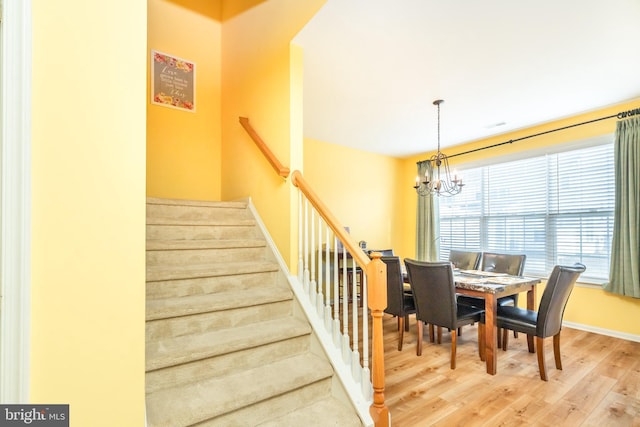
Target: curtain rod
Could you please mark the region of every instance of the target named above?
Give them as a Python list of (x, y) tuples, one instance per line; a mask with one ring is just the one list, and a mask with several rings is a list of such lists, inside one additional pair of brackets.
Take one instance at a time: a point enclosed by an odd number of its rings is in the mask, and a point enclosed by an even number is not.
[(640, 108), (636, 108), (631, 110), (620, 112), (616, 114), (591, 120), (554, 129), (534, 134), (519, 138), (513, 139), (499, 143), (463, 152), (447, 156), (450, 158), (474, 152), (496, 147), (527, 139), (538, 136), (583, 125), (593, 123), (599, 121), (616, 117), (622, 119), (636, 115), (640, 115)]

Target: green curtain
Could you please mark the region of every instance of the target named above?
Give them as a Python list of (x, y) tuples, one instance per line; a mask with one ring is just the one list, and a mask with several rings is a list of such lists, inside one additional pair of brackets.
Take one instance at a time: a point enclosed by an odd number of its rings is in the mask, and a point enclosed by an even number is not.
[(614, 147), (615, 169), (615, 184), (616, 192), (609, 283), (603, 288), (607, 291), (635, 298), (640, 298), (640, 154), (640, 116), (617, 122)]
[[(424, 196), (418, 195), (416, 227), (416, 259), (423, 261), (438, 261), (439, 242), (438, 238), (439, 234), (438, 211), (438, 207), (437, 196), (431, 194)], [(425, 160), (417, 163), (418, 167), (418, 177), (424, 177), (426, 173), (432, 181), (432, 165), (430, 160)]]

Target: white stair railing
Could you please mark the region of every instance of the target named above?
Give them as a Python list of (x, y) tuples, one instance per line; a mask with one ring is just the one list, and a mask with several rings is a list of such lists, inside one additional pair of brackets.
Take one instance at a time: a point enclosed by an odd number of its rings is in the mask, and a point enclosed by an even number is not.
[[(302, 177), (301, 171), (294, 171), (290, 180), (299, 191), (299, 232), (297, 277), (291, 277), (295, 292), (308, 316), (313, 312), (313, 319), (309, 319), (317, 333), (321, 329), (326, 333), (319, 337), (321, 343), (334, 362), (342, 356), (345, 366), (351, 369), (345, 376), (339, 366), (333, 365), (343, 383), (349, 390), (349, 395), (366, 426), (386, 427), (390, 426), (390, 414), (384, 399), (385, 378), (384, 367), (384, 351), (382, 317), (387, 302), (386, 289), (386, 266), (380, 259), (380, 253), (373, 253), (371, 261), (349, 237), (337, 220)], [(289, 169), (281, 163), (249, 123), (248, 118), (241, 117), (239, 121), (281, 177), (289, 177)], [(352, 302), (347, 301), (346, 285), (342, 287), (344, 299), (339, 297), (338, 259), (340, 255), (336, 249), (338, 239), (342, 243), (343, 279), (347, 277), (348, 268), (352, 277)], [(362, 270), (361, 293), (362, 305), (357, 305), (357, 266)], [(354, 400), (353, 388), (346, 383), (357, 384), (359, 399)], [(314, 219), (317, 215), (318, 245), (315, 246)], [(351, 267), (347, 265), (347, 249), (351, 251)], [(369, 343), (369, 321), (372, 322), (372, 339)], [(371, 346), (371, 370), (369, 366), (369, 345)], [(362, 321), (362, 329), (357, 328), (360, 317)], [(349, 324), (349, 308), (351, 308), (352, 320)], [(362, 410), (364, 404), (369, 404), (368, 410)], [(366, 286), (371, 283), (371, 294)], [(362, 346), (362, 358), (359, 349), (360, 342)], [(316, 273), (316, 255), (318, 268)]]
[[(372, 390), (369, 365), (369, 319), (367, 306), (366, 275), (363, 268), (357, 265), (355, 259), (349, 256), (345, 246), (337, 244), (340, 240), (300, 192), (299, 245), (299, 264), (301, 262), (304, 294), (307, 295), (310, 306), (315, 307), (316, 313), (322, 320), (326, 331), (332, 337), (331, 341), (342, 356), (344, 364), (349, 367), (353, 381), (359, 384), (364, 400), (371, 400)], [(358, 283), (358, 271), (362, 271), (362, 283)], [(349, 276), (352, 276), (350, 292), (347, 289)], [(362, 292), (357, 292), (359, 284)]]
[[(380, 260), (381, 253), (372, 253), (370, 259), (354, 241), (342, 225), (304, 179), (298, 170), (292, 172), (292, 184), (299, 189), (298, 206), (298, 275), (294, 290), (314, 329), (322, 346), (333, 362), (334, 368), (365, 425), (373, 424), (377, 427), (389, 427), (390, 415), (384, 399), (385, 380), (384, 365), (384, 349), (382, 319), (387, 300), (386, 289), (386, 264)], [(360, 294), (358, 296), (358, 273), (361, 273)], [(351, 293), (346, 287), (351, 277)], [(372, 327), (370, 341), (369, 332), (370, 321)]]

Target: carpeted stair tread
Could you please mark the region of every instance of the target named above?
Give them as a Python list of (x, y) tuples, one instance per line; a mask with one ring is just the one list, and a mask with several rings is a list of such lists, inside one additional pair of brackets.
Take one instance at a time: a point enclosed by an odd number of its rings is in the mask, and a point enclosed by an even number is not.
[(179, 265), (147, 266), (146, 273), (146, 278), (147, 282), (164, 280), (171, 280), (223, 276), (238, 274), (246, 274), (276, 271), (280, 268), (276, 262), (262, 261), (252, 261), (250, 262), (239, 262), (213, 263), (201, 265), (187, 265), (183, 266)]
[(146, 342), (146, 371), (151, 371), (157, 369), (212, 357), (269, 343), (281, 341), (311, 333), (309, 324), (292, 317), (287, 317), (280, 319), (261, 321), (256, 318), (256, 323), (238, 327), (176, 337), (159, 339)]
[(327, 427), (331, 426), (342, 427), (362, 427), (362, 422), (352, 409), (349, 409), (334, 397), (327, 397), (308, 406), (296, 409), (295, 411), (273, 420), (258, 424), (257, 427), (305, 426), (306, 427)]
[(281, 286), (272, 286), (259, 288), (238, 290), (211, 294), (202, 294), (179, 297), (152, 299), (147, 299), (146, 306), (146, 320), (156, 320), (216, 311), (242, 308), (283, 301), (292, 299), (293, 295), (291, 290)]
[(192, 226), (254, 226), (256, 223), (254, 219), (248, 218), (179, 218), (157, 217), (151, 217), (147, 219), (147, 225), (156, 225), (169, 226), (171, 225)]
[(230, 376), (214, 378), (151, 393), (147, 395), (148, 426), (152, 427), (169, 426), (173, 427), (184, 426), (207, 420), (255, 403), (265, 400), (331, 377), (332, 369), (329, 363), (310, 353), (277, 361), (258, 368), (244, 371)]
[(170, 205), (187, 206), (204, 207), (227, 208), (245, 209), (247, 206), (247, 202), (241, 201), (200, 201), (196, 200), (174, 199), (155, 198), (149, 197), (146, 201), (147, 204), (156, 205)]
[(146, 249), (149, 251), (172, 250), (209, 249), (249, 248), (266, 247), (266, 241), (263, 239), (206, 239), (198, 240), (187, 239), (183, 240), (148, 240), (146, 244)]

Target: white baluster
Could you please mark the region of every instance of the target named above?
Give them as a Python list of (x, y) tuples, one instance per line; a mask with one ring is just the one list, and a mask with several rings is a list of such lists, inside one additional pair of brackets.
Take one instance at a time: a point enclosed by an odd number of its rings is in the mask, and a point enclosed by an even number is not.
[(339, 291), (339, 258), (340, 254), (338, 252), (337, 239), (334, 234), (333, 256), (334, 288), (334, 316), (333, 314), (334, 322), (334, 330), (333, 334), (334, 338), (334, 343), (337, 348), (340, 348), (341, 343), (340, 340), (340, 323), (339, 310), (340, 306)]
[(315, 210), (311, 208), (310, 214), (310, 218), (309, 222), (310, 226), (310, 235), (311, 237), (310, 244), (311, 278), (310, 285), (308, 291), (309, 299), (312, 307), (315, 305), (316, 297), (316, 282), (315, 261), (315, 257), (314, 253), (315, 247)]
[(308, 244), (309, 238), (308, 234), (309, 230), (308, 221), (308, 201), (305, 197), (304, 214), (304, 265), (305, 263), (303, 289), (308, 295), (310, 277), (308, 261)]
[(324, 299), (323, 294), (323, 284), (322, 253), (323, 255), (322, 246), (322, 227), (323, 223), (322, 219), (320, 215), (318, 215), (318, 243), (317, 247), (318, 267), (318, 271), (316, 305), (316, 309), (319, 317), (322, 319), (324, 315), (323, 304)]
[(326, 237), (325, 252), (324, 251), (325, 261), (324, 265), (325, 273), (325, 301), (324, 308), (325, 328), (330, 335), (332, 333), (331, 310), (330, 297), (331, 281), (330, 258), (330, 230), (328, 226), (325, 227), (326, 232), (325, 237)]
[(348, 334), (349, 326), (349, 318), (348, 314), (349, 312), (348, 305), (347, 288), (348, 284), (345, 284), (345, 279), (347, 276), (347, 262), (346, 249), (343, 243), (342, 248), (342, 261), (343, 295), (342, 299), (343, 313), (342, 349), (344, 362), (349, 363), (351, 356), (350, 341), (349, 332)]
[(372, 397), (372, 384), (370, 379), (369, 358), (369, 344), (368, 305), (368, 283), (366, 274), (363, 274), (362, 293), (363, 305), (362, 312), (363, 324), (362, 328), (363, 356), (362, 379), (361, 383), (363, 396), (368, 400)]
[(371, 375), (369, 368), (365, 366), (362, 370), (361, 392), (365, 400), (369, 400), (372, 399), (373, 393), (373, 387), (372, 383), (370, 379)]
[(364, 345), (370, 341), (368, 337), (369, 333), (368, 314), (368, 301), (367, 276), (363, 272), (363, 277), (361, 285), (361, 290), (363, 303), (362, 306), (362, 317), (363, 321), (362, 330), (363, 354), (363, 366), (368, 368), (369, 345)]
[(303, 210), (302, 203), (303, 196), (301, 191), (298, 189), (298, 249), (298, 267), (297, 272), (299, 283), (303, 283), (304, 272), (303, 251), (303, 229), (302, 214)]
[(358, 314), (357, 278), (355, 258), (352, 257), (352, 262), (351, 266), (352, 274), (352, 293), (353, 297), (352, 302), (352, 332), (353, 336), (352, 341), (352, 375), (357, 382), (360, 381), (361, 375), (361, 370), (358, 346), (359, 339)]

